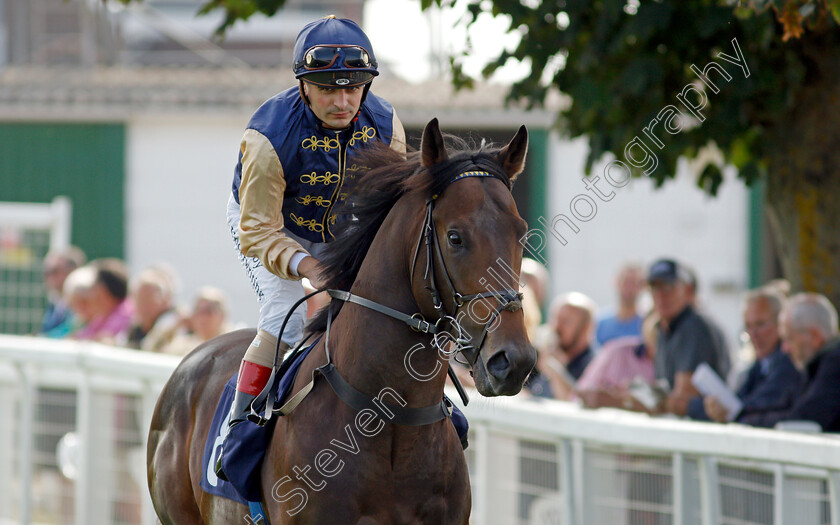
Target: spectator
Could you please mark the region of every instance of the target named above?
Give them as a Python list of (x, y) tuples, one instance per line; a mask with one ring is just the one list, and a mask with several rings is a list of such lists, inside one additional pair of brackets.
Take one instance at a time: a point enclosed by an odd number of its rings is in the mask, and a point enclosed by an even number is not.
[(796, 366), (805, 373), (805, 378), (791, 407), (787, 409), (766, 408), (762, 410), (744, 411), (739, 418), (740, 422), (757, 426), (771, 427), (780, 422), (805, 420), (817, 423), (824, 432), (840, 432), (840, 339), (838, 335), (838, 316), (834, 307), (823, 294), (801, 293), (790, 298), (785, 304), (779, 316), (779, 326), (782, 339), (782, 349), (789, 355)]
[(540, 310), (544, 307), (549, 285), (549, 275), (547, 270), (544, 265), (537, 261), (527, 257), (523, 257), (520, 272), (520, 279), (532, 293)]
[(634, 379), (639, 378), (650, 384), (654, 379), (654, 369), (653, 360), (656, 350), (658, 317), (652, 312), (645, 317), (642, 326), (643, 337), (629, 336), (622, 337), (609, 341), (593, 359), (577, 383), (576, 394), (588, 408), (611, 407), (630, 408), (629, 391), (628, 387)]
[(672, 389), (665, 402), (664, 411), (685, 416), (689, 400), (699, 394), (690, 380), (696, 366), (705, 361), (722, 377), (726, 377), (729, 367), (728, 354), (721, 338), (717, 336), (706, 320), (697, 313), (692, 305), (692, 296), (690, 285), (693, 279), (687, 270), (677, 262), (669, 259), (662, 259), (653, 263), (649, 269), (648, 278), (655, 310), (659, 317), (657, 348), (654, 361), (656, 379), (664, 378)]
[(76, 269), (68, 275), (63, 284), (63, 297), (71, 313), (71, 324), (68, 328), (68, 336), (75, 337), (75, 333), (83, 328), (94, 319), (93, 297), (93, 288), (96, 278), (96, 270), (89, 264)]
[(169, 275), (157, 268), (147, 268), (131, 281), (131, 296), (134, 308), (134, 314), (132, 324), (127, 335), (127, 346), (142, 350), (159, 352), (172, 341), (179, 326), (181, 319), (173, 304), (172, 280)]
[(594, 322), (595, 303), (587, 296), (578, 292), (570, 292), (559, 297), (553, 301), (549, 313), (549, 324), (552, 328), (554, 337), (552, 341), (542, 348), (538, 348), (537, 365), (528, 386), (532, 394), (542, 397), (565, 399), (570, 395), (575, 385), (594, 356), (590, 344)]
[(205, 286), (200, 289), (196, 295), (192, 311), (186, 321), (188, 332), (178, 334), (162, 351), (169, 354), (184, 355), (202, 343), (229, 331), (231, 327), (227, 321), (227, 301), (223, 291), (213, 287)]
[(637, 312), (637, 300), (643, 288), (644, 282), (643, 270), (640, 265), (633, 263), (628, 263), (622, 266), (616, 278), (616, 286), (619, 302), (618, 309), (612, 314), (604, 317), (598, 322), (596, 330), (596, 342), (599, 347), (609, 341), (620, 337), (629, 336), (641, 337), (642, 316)]
[(45, 287), (47, 295), (47, 303), (40, 333), (45, 336), (57, 338), (67, 336), (74, 327), (72, 313), (63, 295), (63, 287), (67, 277), (76, 269), (85, 264), (86, 258), (83, 252), (77, 247), (71, 246), (65, 249), (48, 252), (45, 257), (43, 271)]
[(538, 337), (537, 333), (542, 323), (542, 316), (535, 291), (527, 283), (519, 289), (522, 294), (521, 302), (526, 329), (529, 339), (533, 343)]
[(117, 259), (110, 258), (97, 260), (90, 263), (95, 272), (94, 283), (90, 291), (92, 319), (84, 327), (74, 334), (74, 338), (82, 340), (91, 340), (111, 344), (125, 337), (128, 331), (132, 315), (131, 303), (127, 300), (128, 284), (128, 273), (124, 263)]
[[(745, 296), (743, 314), (744, 324), (755, 352), (755, 362), (748, 370), (745, 381), (736, 393), (744, 405), (741, 413), (760, 411), (769, 407), (782, 408), (791, 402), (800, 385), (801, 377), (788, 355), (782, 352), (778, 323), (779, 314), (782, 308), (783, 297), (776, 292), (768, 289), (759, 289), (750, 292)], [(688, 409), (688, 415), (694, 419), (722, 422), (728, 421), (726, 410), (715, 397), (699, 398), (691, 399)]]
[(729, 356), (728, 346), (726, 343), (726, 338), (723, 331), (717, 323), (708, 315), (703, 311), (702, 304), (699, 298), (699, 284), (696, 272), (689, 266), (683, 264), (682, 266), (688, 274), (689, 278), (688, 287), (689, 303), (708, 326), (719, 347), (725, 350), (724, 358), (728, 364), (731, 373), (731, 360)]

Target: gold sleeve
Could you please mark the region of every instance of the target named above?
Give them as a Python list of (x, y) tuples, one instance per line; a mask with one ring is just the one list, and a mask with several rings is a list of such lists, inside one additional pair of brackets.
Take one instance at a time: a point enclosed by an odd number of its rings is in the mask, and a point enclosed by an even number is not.
[(257, 257), (266, 269), (284, 279), (295, 280), (301, 279), (289, 271), (289, 263), (293, 255), (299, 251), (307, 253), (298, 243), (283, 233), (282, 203), (286, 185), (282, 166), (274, 148), (266, 137), (257, 131), (248, 128), (245, 133), (241, 142), (242, 164), (241, 183), (239, 191), (241, 209), (240, 214), (239, 233), (242, 253), (248, 257)]
[(401, 153), (405, 158), (406, 154), (406, 138), (404, 128), (395, 111), (394, 111), (393, 115), (392, 130), (393, 128), (391, 143), (390, 145), (392, 149)]

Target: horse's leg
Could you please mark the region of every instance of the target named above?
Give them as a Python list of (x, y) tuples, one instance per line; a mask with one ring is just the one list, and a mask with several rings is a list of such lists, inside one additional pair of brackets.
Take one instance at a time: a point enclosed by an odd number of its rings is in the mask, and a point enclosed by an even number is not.
[[(169, 411), (165, 409), (156, 410), (149, 436), (147, 452), (149, 488), (155, 509), (163, 525), (203, 524), (199, 509), (193, 496), (193, 491), (190, 478), (185, 475), (189, 460), (188, 455), (189, 451), (184, 439), (190, 431), (184, 428), (189, 422), (188, 418), (167, 417)], [(159, 403), (159, 407), (167, 403)]]

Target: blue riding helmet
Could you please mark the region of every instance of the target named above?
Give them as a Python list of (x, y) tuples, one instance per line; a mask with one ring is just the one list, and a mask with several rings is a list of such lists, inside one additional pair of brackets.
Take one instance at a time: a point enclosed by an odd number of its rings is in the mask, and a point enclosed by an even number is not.
[(363, 31), (355, 22), (330, 15), (305, 26), (298, 35), (294, 48), (294, 70), (296, 78), (320, 86), (334, 88), (348, 88), (367, 84), (378, 74), (377, 65), (370, 41)]

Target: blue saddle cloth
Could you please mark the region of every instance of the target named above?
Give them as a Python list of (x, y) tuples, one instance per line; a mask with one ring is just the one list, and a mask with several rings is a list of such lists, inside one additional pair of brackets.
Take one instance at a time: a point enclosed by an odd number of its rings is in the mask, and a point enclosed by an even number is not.
[[(204, 473), (200, 482), (201, 489), (212, 495), (225, 497), (246, 505), (260, 501), (260, 492), (259, 471), (271, 438), (276, 418), (272, 418), (267, 426), (261, 427), (249, 421), (245, 421), (229, 429), (229, 412), (235, 395), (237, 374), (234, 374), (226, 384), (219, 401), (208, 434), (203, 453), (202, 462)], [(289, 395), (301, 364), (317, 343), (317, 339), (313, 344), (291, 356), (283, 363), (275, 381), (275, 391), (278, 402), (277, 407), (281, 406)], [(468, 423), (462, 412), (453, 405), (452, 421), (460, 439), (464, 442), (468, 431)], [(224, 453), (222, 460), (222, 467), (229, 481), (220, 480), (215, 473), (215, 466), (223, 445)]]
[[(225, 497), (247, 505), (249, 501), (259, 501), (260, 497), (258, 473), (270, 440), (274, 419), (266, 426), (261, 427), (249, 421), (236, 425), (233, 429), (229, 429), (230, 410), (235, 395), (237, 374), (234, 374), (226, 383), (215, 412), (204, 447), (202, 464), (205, 470), (200, 485), (205, 492), (213, 495)], [(281, 366), (282, 375), (275, 379), (275, 394), (281, 407), (283, 401), (289, 394), (300, 366), (317, 342), (287, 358)], [(223, 469), (230, 482), (219, 479), (215, 473), (215, 466), (223, 445), (224, 445)]]

